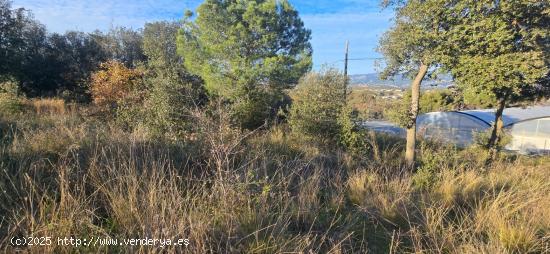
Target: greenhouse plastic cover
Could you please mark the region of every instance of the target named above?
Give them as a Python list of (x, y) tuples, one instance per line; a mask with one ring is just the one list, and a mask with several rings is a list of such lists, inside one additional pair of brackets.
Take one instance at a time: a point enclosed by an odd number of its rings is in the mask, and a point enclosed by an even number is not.
[[(518, 108), (506, 108), (503, 113), (504, 126), (508, 126), (520, 122), (527, 120), (541, 118), (546, 117), (550, 117), (550, 106), (530, 106), (532, 107)], [(483, 110), (474, 110), (458, 111), (458, 113), (469, 115), (483, 121), (491, 126), (495, 119), (495, 109), (485, 109)]]

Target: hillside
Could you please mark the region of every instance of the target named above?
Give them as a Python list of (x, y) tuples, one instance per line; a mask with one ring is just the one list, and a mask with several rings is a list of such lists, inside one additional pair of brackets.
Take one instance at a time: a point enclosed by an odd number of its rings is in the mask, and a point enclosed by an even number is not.
[[(383, 80), (379, 78), (379, 74), (375, 73), (369, 73), (371, 74), (366, 74), (350, 75), (351, 84), (354, 86), (384, 86), (401, 88), (405, 88), (410, 87), (411, 79), (406, 78), (401, 76), (397, 76), (387, 80)], [(444, 88), (449, 86), (453, 84), (452, 77), (449, 75), (441, 75), (436, 79), (432, 79), (426, 78), (423, 84), (424, 88), (429, 87), (435, 88), (436, 87), (440, 88)]]

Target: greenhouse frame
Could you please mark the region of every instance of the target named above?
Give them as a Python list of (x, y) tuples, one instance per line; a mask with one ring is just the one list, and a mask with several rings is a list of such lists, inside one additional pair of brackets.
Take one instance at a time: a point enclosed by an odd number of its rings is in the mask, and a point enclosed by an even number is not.
[[(420, 115), (417, 120), (418, 133), (425, 138), (435, 139), (456, 144), (460, 146), (467, 146), (475, 142), (476, 137), (490, 129), (494, 122), (495, 114), (495, 110), (490, 109), (486, 110), (474, 110), (443, 112), (433, 112)], [(550, 106), (533, 106), (524, 108), (508, 108), (503, 111), (503, 118), (504, 126), (506, 133), (510, 134), (511, 140), (505, 149), (527, 154), (540, 153), (550, 153)]]

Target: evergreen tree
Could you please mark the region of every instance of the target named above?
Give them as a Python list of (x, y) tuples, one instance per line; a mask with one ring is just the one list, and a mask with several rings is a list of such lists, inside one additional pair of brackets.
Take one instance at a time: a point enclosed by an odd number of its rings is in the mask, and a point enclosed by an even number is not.
[(184, 58), (187, 69), (204, 79), (206, 88), (211, 96), (220, 96), (232, 105), (234, 118), (242, 127), (255, 128), (276, 112), (281, 95), (280, 91), (295, 84), (302, 75), (311, 69), (312, 62), (311, 58), (310, 31), (306, 29), (297, 12), (287, 0), (250, 0), (246, 1), (224, 0), (206, 0), (197, 10), (198, 16), (192, 22), (188, 13), (185, 27), (178, 36), (178, 50)]

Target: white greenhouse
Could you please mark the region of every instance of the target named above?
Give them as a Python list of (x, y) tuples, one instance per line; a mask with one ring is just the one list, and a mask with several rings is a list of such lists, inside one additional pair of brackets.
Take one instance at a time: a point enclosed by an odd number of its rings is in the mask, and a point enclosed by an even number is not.
[[(428, 138), (437, 139), (448, 142), (454, 143), (461, 146), (466, 146), (472, 144), (477, 133), (488, 131), (494, 122), (495, 115), (495, 110), (468, 110), (466, 111), (440, 112), (435, 112), (424, 114), (419, 116), (417, 122), (419, 135)], [(506, 130), (511, 136), (511, 141), (507, 147), (508, 150), (517, 151), (523, 153), (550, 153), (550, 106), (534, 106), (525, 108), (509, 108), (504, 110), (503, 116), (504, 126)]]

